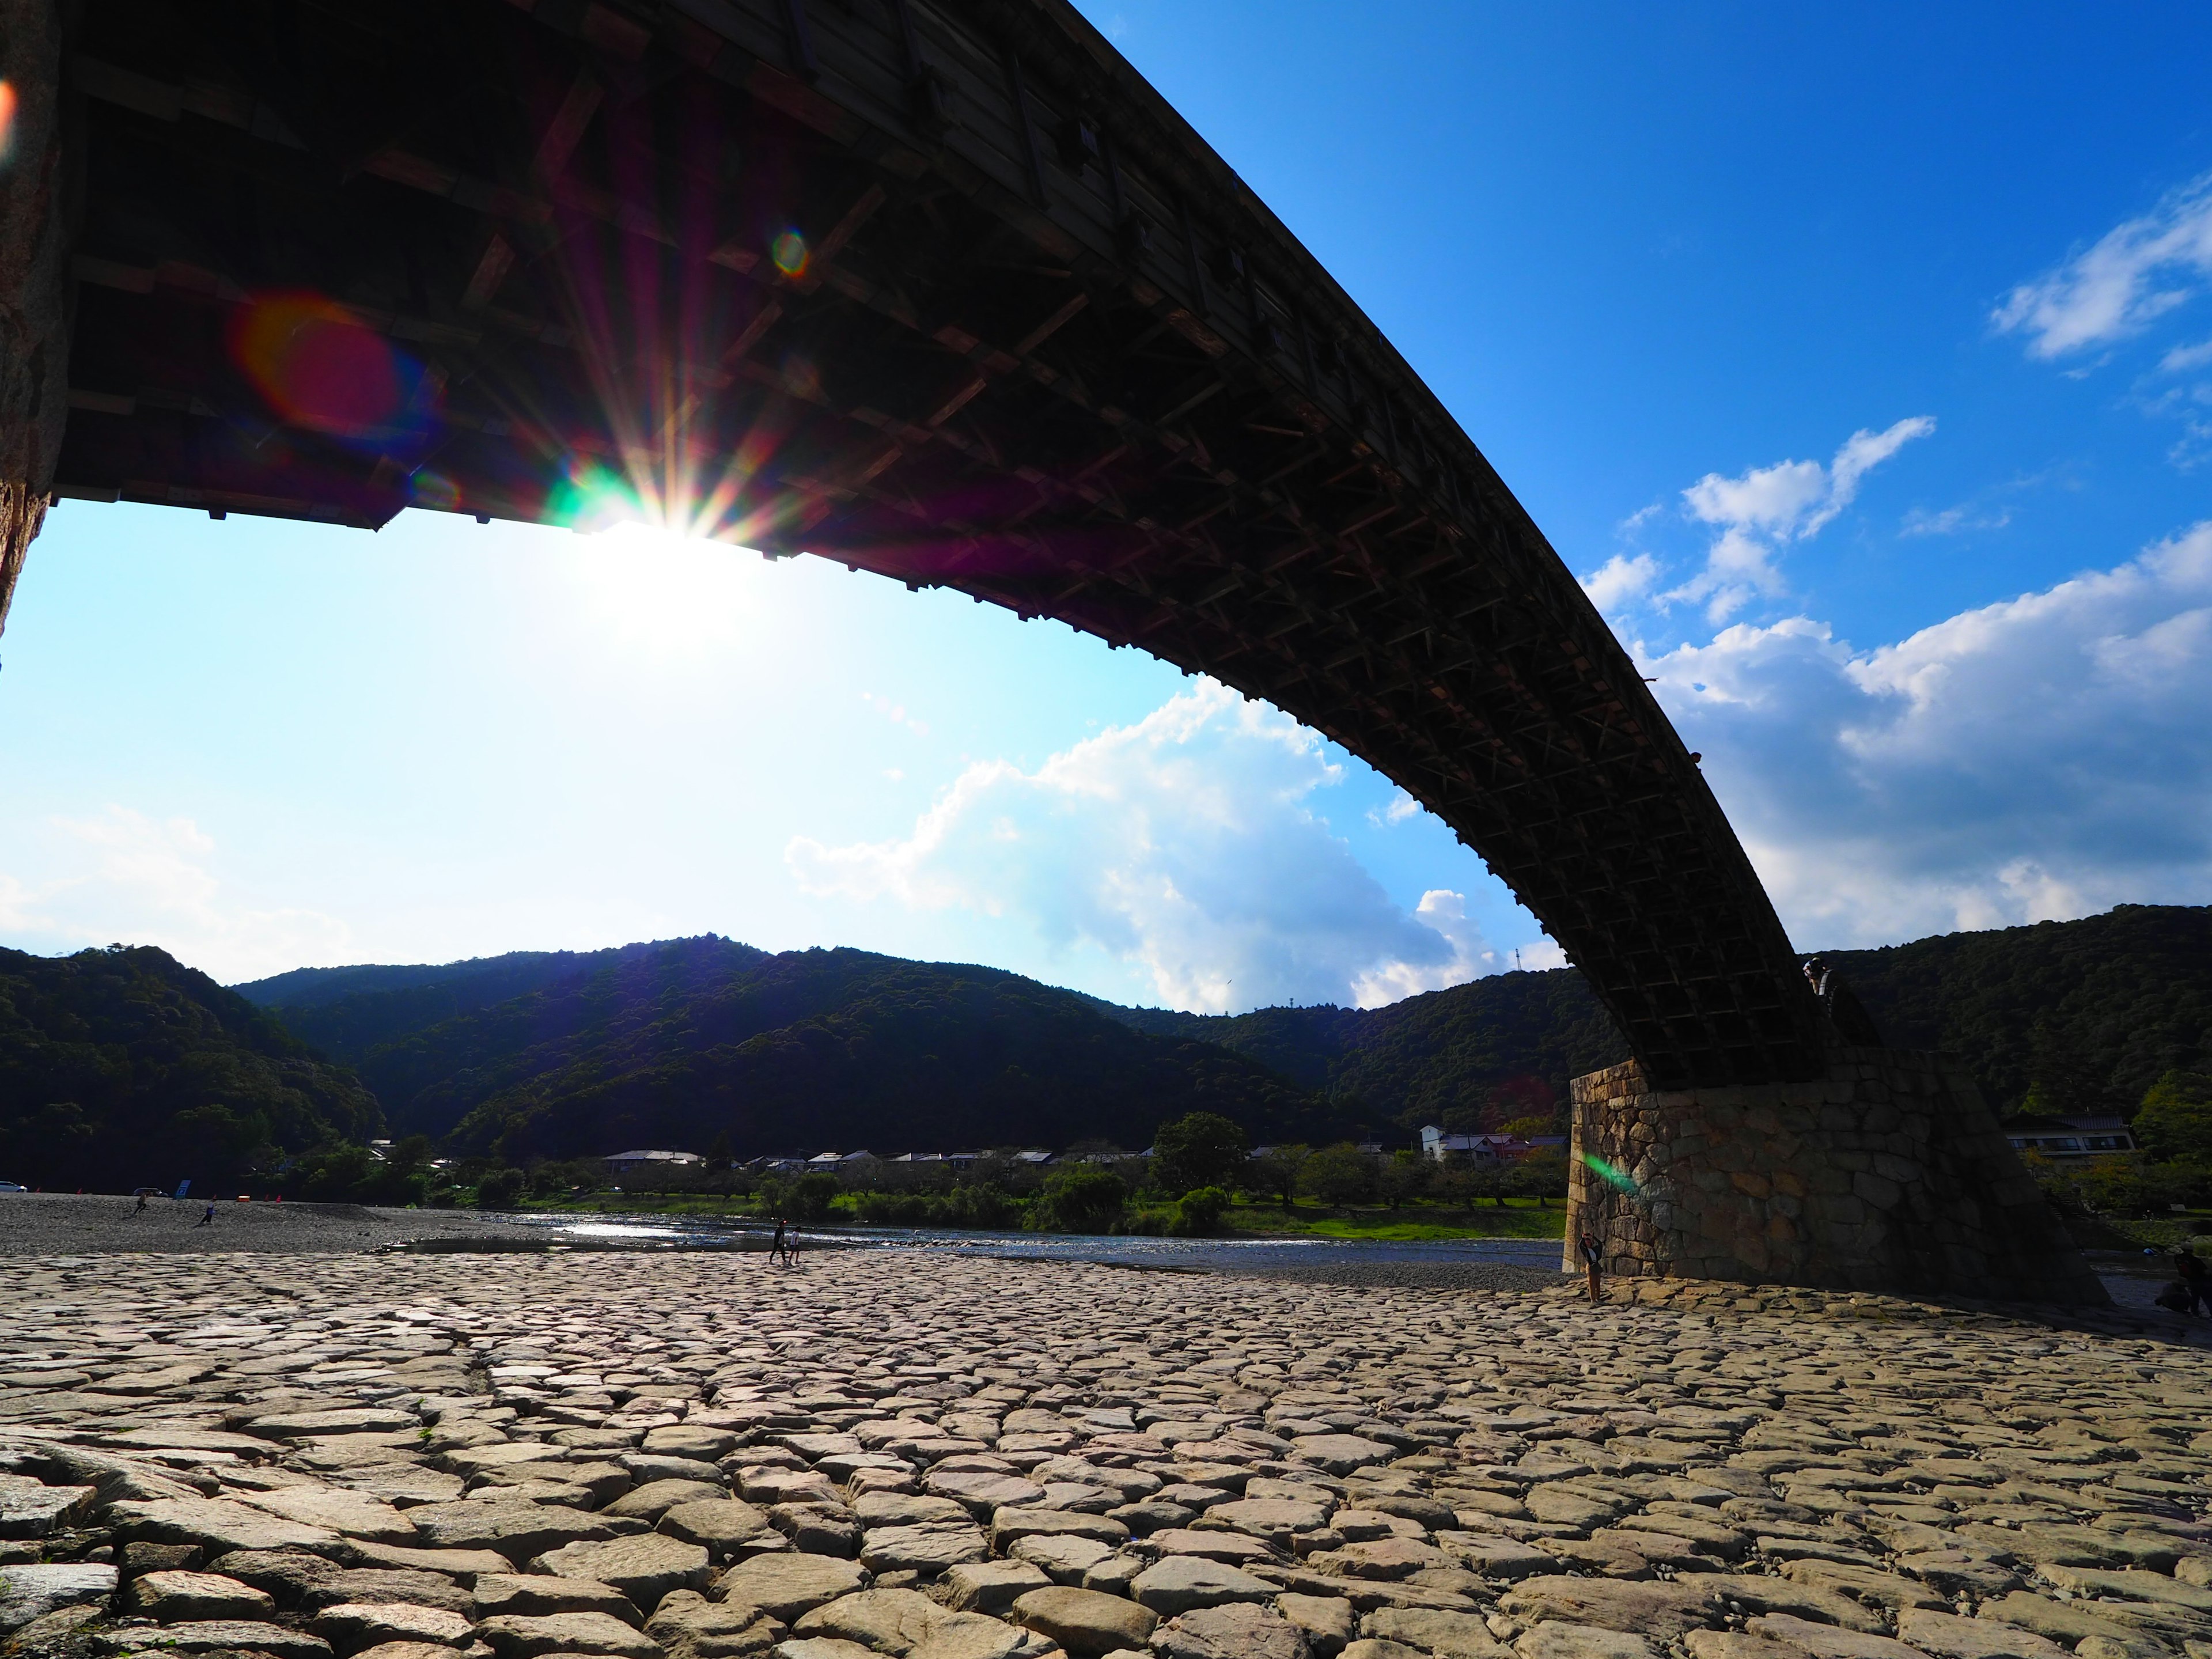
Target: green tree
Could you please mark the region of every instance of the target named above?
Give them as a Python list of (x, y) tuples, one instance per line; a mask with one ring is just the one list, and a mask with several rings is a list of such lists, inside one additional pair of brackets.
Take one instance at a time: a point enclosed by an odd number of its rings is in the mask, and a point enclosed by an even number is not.
[(1566, 1199), (1568, 1189), (1568, 1165), (1565, 1155), (1556, 1148), (1544, 1148), (1528, 1154), (1510, 1166), (1507, 1176), (1507, 1189), (1516, 1195), (1534, 1197), (1541, 1207), (1551, 1198)]
[(1380, 1161), (1376, 1171), (1377, 1191), (1387, 1207), (1393, 1210), (1427, 1191), (1431, 1183), (1433, 1164), (1413, 1149), (1401, 1148)]
[(1365, 1200), (1372, 1195), (1375, 1182), (1374, 1162), (1351, 1142), (1341, 1142), (1314, 1153), (1306, 1168), (1308, 1188), (1328, 1206), (1341, 1207)]
[(1232, 1121), (1211, 1112), (1193, 1112), (1160, 1126), (1156, 1134), (1152, 1181), (1162, 1193), (1177, 1194), (1207, 1186), (1234, 1187), (1243, 1178), (1249, 1142), (1243, 1130)]
[(1270, 1147), (1265, 1155), (1248, 1160), (1243, 1182), (1249, 1191), (1277, 1198), (1285, 1211), (1293, 1208), (1304, 1167), (1311, 1155), (1311, 1149), (1300, 1142)]
[(477, 1183), (477, 1207), (484, 1210), (503, 1210), (514, 1208), (521, 1198), (526, 1182), (524, 1171), (511, 1167), (494, 1170), (485, 1174)]
[(1095, 1166), (1084, 1165), (1056, 1171), (1046, 1178), (1038, 1197), (1031, 1203), (1027, 1224), (1032, 1230), (1082, 1233), (1103, 1233), (1121, 1220), (1128, 1199), (1128, 1187), (1121, 1176)]
[(2147, 1092), (2130, 1127), (2148, 1157), (2159, 1160), (2182, 1160), (2212, 1164), (2212, 1074), (2170, 1069)]
[(810, 1222), (819, 1222), (828, 1215), (833, 1202), (842, 1190), (837, 1177), (825, 1171), (816, 1170), (803, 1174), (787, 1188), (786, 1205), (788, 1213), (794, 1218)]

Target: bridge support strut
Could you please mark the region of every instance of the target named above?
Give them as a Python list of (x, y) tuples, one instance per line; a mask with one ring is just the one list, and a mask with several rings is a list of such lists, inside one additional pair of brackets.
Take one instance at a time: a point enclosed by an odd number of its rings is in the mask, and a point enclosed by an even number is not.
[(1674, 1277), (2078, 1305), (2106, 1304), (2106, 1292), (2014, 1153), (1972, 1077), (1953, 1056), (1871, 1047), (1832, 1048), (1824, 1075), (1806, 1082), (1654, 1091), (1634, 1060), (1574, 1079), (1571, 1182), (1564, 1267), (1580, 1271), (1579, 1239), (1587, 1231), (1600, 1242), (1607, 1273), (1624, 1277)]
[(61, 97), (64, 21), (60, 0), (0, 0), (0, 629), (3, 625), (28, 546), (40, 527), (59, 456), (68, 405), (68, 222)]

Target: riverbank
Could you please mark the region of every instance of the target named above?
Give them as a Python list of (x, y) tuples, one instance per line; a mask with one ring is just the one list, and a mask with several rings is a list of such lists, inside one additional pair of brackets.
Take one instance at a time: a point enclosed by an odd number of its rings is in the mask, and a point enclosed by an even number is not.
[(419, 1240), (495, 1238), (513, 1231), (503, 1223), (473, 1212), (384, 1209), (349, 1204), (155, 1198), (142, 1213), (130, 1196), (33, 1193), (0, 1193), (0, 1256), (123, 1253), (192, 1254), (243, 1252), (325, 1254), (369, 1251)]

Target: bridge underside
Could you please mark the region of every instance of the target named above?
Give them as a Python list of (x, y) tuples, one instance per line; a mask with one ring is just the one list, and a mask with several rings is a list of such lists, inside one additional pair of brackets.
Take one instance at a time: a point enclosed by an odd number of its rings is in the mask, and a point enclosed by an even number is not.
[(58, 457), (17, 469), (40, 492), (380, 526), (408, 505), (547, 523), (640, 513), (778, 554), (804, 551), (1065, 622), (1268, 700), (1369, 761), (1449, 823), (1513, 889), (1594, 983), (1657, 1089), (1808, 1078), (1822, 1069), (1821, 1019), (1771, 905), (1711, 794), (1638, 673), (1543, 537), (1450, 416), (1328, 276), (1177, 116), (1060, 0), (0, 0), (9, 15), (63, 15), (72, 29), (50, 143), (70, 162), (67, 428)]

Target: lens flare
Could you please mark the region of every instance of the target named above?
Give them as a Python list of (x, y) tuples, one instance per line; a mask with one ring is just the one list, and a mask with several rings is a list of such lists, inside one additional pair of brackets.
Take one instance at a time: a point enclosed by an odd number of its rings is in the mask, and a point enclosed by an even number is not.
[(596, 459), (571, 455), (564, 466), (562, 477), (548, 498), (548, 515), (552, 522), (586, 533), (644, 520), (650, 516), (622, 474)]
[(0, 167), (4, 167), (12, 157), (15, 145), (17, 121), (18, 96), (12, 84), (5, 80), (0, 80)]
[(1633, 1196), (1640, 1191), (1639, 1186), (1632, 1176), (1617, 1165), (1594, 1154), (1583, 1152), (1581, 1160), (1604, 1181), (1620, 1192)]
[(410, 481), (411, 500), (416, 506), (435, 511), (454, 511), (459, 504), (460, 492), (455, 482), (445, 474), (424, 466), (411, 475)]
[(289, 292), (258, 295), (234, 314), (228, 333), (232, 357), (273, 410), (289, 422), (360, 447), (384, 450), (419, 446), (427, 437), (435, 403), (435, 386), (421, 364), (403, 354), (343, 307), (315, 293)]
[(788, 228), (776, 234), (770, 245), (770, 258), (779, 271), (787, 277), (798, 278), (805, 274), (810, 253), (805, 240), (797, 230)]

